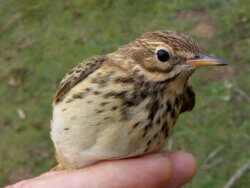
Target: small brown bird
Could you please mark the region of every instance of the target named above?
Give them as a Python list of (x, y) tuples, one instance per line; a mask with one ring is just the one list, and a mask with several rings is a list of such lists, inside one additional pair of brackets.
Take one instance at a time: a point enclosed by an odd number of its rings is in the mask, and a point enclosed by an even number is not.
[(58, 163), (54, 170), (81, 168), (95, 163), (99, 161), (116, 159), (127, 158), (160, 151), (163, 147), (167, 138), (171, 133), (180, 113), (192, 110), (195, 103), (195, 94), (191, 86), (187, 84), (188, 79), (197, 67), (201, 66), (226, 65), (227, 63), (220, 59), (203, 55), (199, 47), (197, 42), (189, 37), (179, 33), (170, 31), (155, 31), (144, 34), (134, 41), (126, 45), (121, 47), (116, 51), (107, 55), (95, 56), (91, 57), (79, 64), (69, 72), (61, 82), (54, 99), (53, 104), (53, 118), (51, 122), (51, 137), (54, 143), (56, 151), (56, 156)]

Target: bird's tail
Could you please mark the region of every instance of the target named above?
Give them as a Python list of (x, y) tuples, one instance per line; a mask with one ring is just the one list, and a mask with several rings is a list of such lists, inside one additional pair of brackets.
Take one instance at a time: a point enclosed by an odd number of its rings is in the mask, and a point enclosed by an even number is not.
[(56, 171), (65, 170), (66, 169), (64, 165), (60, 162), (59, 157), (56, 151), (55, 154), (56, 161), (53, 165), (50, 171)]
[(64, 170), (67, 168), (63, 167), (65, 166), (60, 163), (56, 162), (52, 167), (50, 171), (57, 171)]

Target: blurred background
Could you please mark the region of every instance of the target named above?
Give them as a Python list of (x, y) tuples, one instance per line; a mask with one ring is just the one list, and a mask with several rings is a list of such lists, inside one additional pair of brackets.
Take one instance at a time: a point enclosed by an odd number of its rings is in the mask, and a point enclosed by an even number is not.
[[(189, 35), (198, 40), (205, 54), (217, 56), (228, 61), (230, 65), (226, 67), (203, 68), (195, 72), (190, 81), (194, 88), (197, 96), (196, 106), (192, 112), (181, 115), (172, 136), (166, 146), (170, 150), (183, 150), (193, 153), (198, 160), (199, 168), (197, 175), (187, 187), (223, 187), (236, 172), (249, 161), (250, 157), (250, 95), (250, 55), (249, 51), (250, 41), (250, 4), (248, 0), (191, 0), (187, 1), (175, 0), (148, 0), (144, 1), (124, 0), (83, 0), (75, 1), (69, 0), (61, 1), (57, 0), (53, 1), (47, 0), (40, 1), (28, 0), (0, 0), (0, 187), (25, 178), (31, 178), (49, 170), (55, 161), (52, 142), (49, 135), (53, 96), (60, 81), (67, 72), (73, 67), (89, 56), (108, 53), (136, 38), (143, 33), (154, 30), (167, 29), (178, 31)], [(246, 171), (241, 178), (234, 183), (234, 187), (250, 187), (250, 171)]]

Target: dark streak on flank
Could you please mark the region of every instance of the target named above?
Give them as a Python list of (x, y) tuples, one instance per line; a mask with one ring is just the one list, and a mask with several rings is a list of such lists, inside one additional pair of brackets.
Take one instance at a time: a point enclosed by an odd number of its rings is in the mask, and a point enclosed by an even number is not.
[(148, 151), (149, 148), (151, 143), (151, 140), (150, 140), (147, 142), (147, 146), (145, 150), (144, 151), (144, 152)]
[(62, 111), (66, 111), (66, 108), (65, 108), (63, 109), (62, 110)]
[(102, 102), (101, 104), (100, 102), (100, 106), (106, 106), (104, 105), (109, 104), (109, 102)]
[(167, 112), (170, 112), (172, 110), (172, 106), (170, 100), (167, 100), (166, 105), (167, 108)]
[(165, 130), (165, 138), (167, 138), (169, 134), (169, 129), (167, 127)]
[(72, 70), (68, 72), (68, 75), (73, 73), (75, 71), (73, 70)]
[(162, 132), (164, 132), (167, 128), (168, 130), (168, 125), (166, 120), (165, 120), (162, 126), (161, 131)]
[(110, 97), (115, 96), (116, 93), (114, 91), (110, 91), (112, 92), (107, 93), (103, 95), (102, 94), (103, 98), (105, 98), (105, 99)]
[(171, 117), (174, 118), (176, 113), (174, 107), (171, 112)]
[(76, 93), (78, 94), (73, 94), (73, 96), (71, 97), (76, 98), (82, 98), (82, 93)]
[(151, 122), (154, 118), (155, 112), (153, 111), (151, 111), (148, 116), (148, 118)]
[(103, 110), (96, 110), (97, 113), (101, 113), (105, 111)]
[(175, 99), (175, 106), (178, 106), (179, 104), (179, 98), (177, 96)]
[(109, 74), (103, 75), (99, 75), (99, 76), (92, 79), (92, 83), (99, 84), (100, 87), (104, 87), (107, 86), (111, 79), (111, 77), (114, 73), (113, 71), (111, 72), (107, 73)]
[(137, 104), (136, 100), (130, 99), (126, 100), (124, 100), (124, 104), (128, 106), (135, 106)]
[(169, 129), (167, 122), (168, 121), (164, 121), (161, 131), (164, 132), (165, 139), (168, 135)]
[(148, 131), (152, 126), (152, 123), (150, 121), (144, 128), (143, 138), (147, 133)]
[(69, 130), (69, 128), (64, 128), (64, 130)]
[[(149, 121), (149, 122), (144, 128), (144, 134), (142, 135), (146, 135), (147, 131), (148, 133), (148, 129), (149, 129), (153, 126), (153, 122), (155, 115), (157, 112), (160, 106), (160, 103), (159, 98), (158, 100), (156, 96), (154, 93), (153, 98), (146, 106), (146, 109), (149, 110), (148, 117), (147, 117)], [(160, 123), (160, 117), (158, 117), (157, 122)]]
[(152, 123), (150, 122), (144, 127), (144, 131), (148, 131), (148, 129), (152, 127)]
[(134, 83), (135, 81), (133, 78), (129, 77), (118, 77), (120, 78), (116, 78), (115, 81), (117, 83)]
[(114, 111), (119, 108), (116, 106), (114, 106), (110, 109), (113, 111)]
[(118, 98), (122, 100), (124, 105), (130, 106), (134, 106), (138, 104), (140, 101), (138, 99), (137, 95), (132, 93), (132, 94), (128, 92), (130, 91), (125, 91), (119, 92), (111, 91), (111, 92), (104, 94), (103, 97), (104, 98), (106, 99), (110, 97)]
[(90, 90), (91, 89), (87, 88), (83, 91), (75, 94), (73, 94), (72, 99), (83, 98), (85, 98)]
[(91, 90), (90, 88), (85, 88), (85, 92), (86, 90), (87, 92)]
[(149, 118), (152, 122), (153, 120), (155, 115), (160, 105), (160, 103), (158, 99), (156, 99), (152, 104), (149, 115), (148, 116), (148, 120)]
[(134, 129), (141, 123), (139, 122), (138, 122), (133, 125), (133, 129)]
[(160, 131), (163, 132), (164, 132), (164, 127), (163, 124)]
[(162, 118), (166, 117), (169, 112), (171, 112), (172, 108), (172, 104), (171, 104), (170, 100), (167, 100), (166, 103), (166, 105), (162, 114)]
[(157, 119), (156, 123), (159, 124), (160, 124), (161, 119), (160, 115)]
[(99, 95), (101, 93), (98, 91), (94, 91), (93, 94), (95, 95)]
[(154, 137), (152, 138), (155, 139), (156, 139), (158, 135), (158, 133), (155, 133)]
[(135, 123), (132, 128), (128, 133), (128, 134), (132, 134), (130, 133), (140, 124), (140, 120), (139, 122)]

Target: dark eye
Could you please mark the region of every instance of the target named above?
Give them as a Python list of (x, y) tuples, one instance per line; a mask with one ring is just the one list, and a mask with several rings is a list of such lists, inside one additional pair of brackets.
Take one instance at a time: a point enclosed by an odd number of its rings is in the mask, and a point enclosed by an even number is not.
[(161, 51), (160, 49), (157, 53), (157, 57), (161, 62), (165, 62), (168, 61), (168, 60), (170, 57), (169, 53), (166, 51), (161, 49)]

